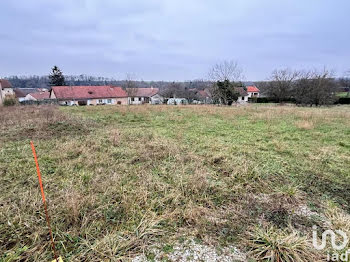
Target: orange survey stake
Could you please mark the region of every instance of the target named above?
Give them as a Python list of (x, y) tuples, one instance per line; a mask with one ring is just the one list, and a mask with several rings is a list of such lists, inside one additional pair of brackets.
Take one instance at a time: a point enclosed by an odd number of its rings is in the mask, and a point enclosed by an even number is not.
[(58, 261), (56, 262), (62, 261), (61, 257), (57, 257), (56, 249), (55, 248), (53, 236), (50, 224), (50, 221), (48, 213), (46, 201), (43, 187), (41, 175), (39, 166), (35, 149), (33, 141), (31, 141), (31, 146), (35, 162), (36, 166), (37, 173), (40, 187), (43, 202), (45, 213), (46, 219), (49, 230), (51, 241), (52, 249), (54, 254), (55, 260), (53, 261)]

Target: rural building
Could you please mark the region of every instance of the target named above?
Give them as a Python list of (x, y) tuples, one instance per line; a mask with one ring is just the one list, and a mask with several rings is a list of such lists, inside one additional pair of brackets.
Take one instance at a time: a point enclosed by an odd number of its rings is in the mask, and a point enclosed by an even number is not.
[(40, 92), (35, 92), (27, 94), (24, 100), (40, 101), (43, 100), (50, 99), (50, 92), (46, 91), (38, 91)]
[(243, 103), (248, 102), (248, 93), (245, 88), (241, 87), (237, 87), (239, 88), (236, 88), (236, 90), (239, 94), (237, 101), (237, 103)]
[(111, 105), (118, 104), (126, 105), (128, 102), (128, 98), (127, 94), (121, 87), (111, 86), (53, 86), (50, 92), (50, 99), (57, 99), (60, 105), (102, 105), (107, 104)]
[(15, 97), (15, 94), (12, 87), (11, 83), (7, 80), (0, 79), (0, 105), (2, 105), (4, 100), (7, 98)]
[(207, 89), (203, 90), (199, 90), (196, 95), (197, 95), (198, 98), (201, 103), (203, 103), (208, 104), (213, 102), (212, 99), (212, 97), (210, 91)]
[(182, 105), (189, 104), (188, 100), (185, 98), (169, 98), (167, 102), (168, 105)]
[(26, 96), (31, 93), (41, 92), (48, 91), (48, 89), (44, 88), (14, 88), (13, 91), (14, 89), (15, 96), (19, 102), (25, 101), (26, 100)]
[(246, 90), (249, 98), (255, 97), (259, 97), (260, 91), (256, 86), (246, 86)]
[(162, 104), (164, 100), (164, 98), (159, 94), (159, 90), (160, 89), (151, 87), (152, 88), (126, 88), (126, 91), (128, 95), (128, 104), (134, 105), (143, 104)]

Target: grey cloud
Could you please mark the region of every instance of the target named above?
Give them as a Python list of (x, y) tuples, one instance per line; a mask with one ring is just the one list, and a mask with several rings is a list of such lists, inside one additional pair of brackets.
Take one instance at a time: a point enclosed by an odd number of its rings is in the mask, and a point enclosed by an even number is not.
[[(210, 66), (216, 62), (225, 59), (235, 59), (241, 64), (245, 71), (246, 78), (251, 80), (266, 79), (272, 70), (278, 67), (310, 67), (326, 65), (342, 72), (350, 68), (348, 46), (350, 36), (347, 32), (350, 22), (347, 16), (350, 4), (347, 0), (324, 1), (312, 0), (308, 1), (292, 0), (281, 1), (273, 0), (230, 1), (200, 0), (187, 1), (157, 0), (134, 0), (130, 1), (114, 0), (75, 0), (46, 1), (4, 0), (2, 4), (2, 13), (0, 27), (0, 75), (47, 74), (52, 64), (58, 64), (66, 74), (79, 74), (84, 73), (104, 76), (123, 77), (126, 72), (132, 72), (144, 79), (176, 80), (204, 78)], [(31, 61), (30, 68), (27, 61)]]

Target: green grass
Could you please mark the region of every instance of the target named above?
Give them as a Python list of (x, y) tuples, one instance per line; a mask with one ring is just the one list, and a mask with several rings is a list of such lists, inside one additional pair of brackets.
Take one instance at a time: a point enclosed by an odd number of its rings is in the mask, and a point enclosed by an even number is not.
[(336, 93), (336, 96), (339, 97), (348, 97), (349, 95), (349, 93), (347, 92), (340, 92)]
[(0, 109), (0, 185), (0, 250), (4, 251), (1, 260), (12, 261), (49, 261), (52, 257), (32, 154), (29, 143), (32, 138), (36, 146), (58, 251), (66, 261), (93, 261), (126, 259), (142, 252), (146, 248), (157, 243), (164, 243), (164, 248), (170, 247), (172, 242), (185, 237), (191, 237), (211, 242), (217, 246), (233, 244), (245, 249), (245, 241), (251, 236), (246, 234), (256, 223), (264, 223), (282, 230), (291, 226), (306, 236), (311, 233), (312, 218), (294, 216), (293, 212), (302, 205), (312, 207), (322, 215), (325, 209), (325, 203), (330, 200), (345, 212), (349, 212), (350, 194), (350, 107), (311, 108), (253, 105), (248, 107), (184, 106), (118, 106), (84, 107), (16, 107)]

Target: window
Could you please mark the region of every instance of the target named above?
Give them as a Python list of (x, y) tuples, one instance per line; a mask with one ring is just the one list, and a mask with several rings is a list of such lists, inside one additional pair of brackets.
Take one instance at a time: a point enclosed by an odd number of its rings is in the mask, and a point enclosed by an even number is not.
[(132, 96), (131, 101), (134, 101), (134, 97), (133, 98)]
[(104, 102), (102, 101), (104, 100), (100, 99), (99, 98), (98, 103), (102, 104)]
[(110, 104), (112, 103), (112, 99), (107, 99), (107, 103)]
[(242, 100), (244, 100), (244, 96), (242, 96)]

